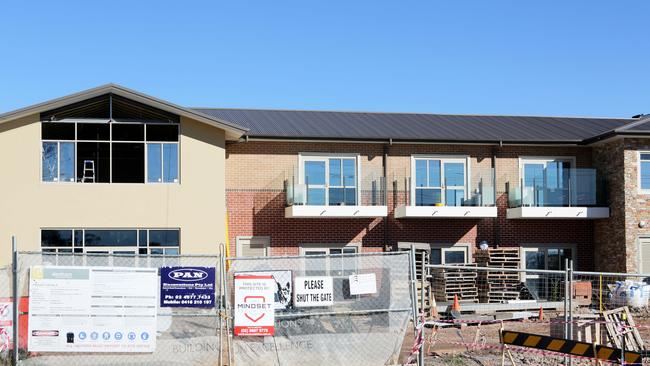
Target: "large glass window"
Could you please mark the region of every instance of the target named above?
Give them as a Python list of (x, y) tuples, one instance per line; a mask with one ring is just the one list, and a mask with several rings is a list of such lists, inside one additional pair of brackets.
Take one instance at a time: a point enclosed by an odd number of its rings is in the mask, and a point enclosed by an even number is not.
[(355, 157), (315, 157), (309, 156), (303, 158), (303, 175), (302, 179), (305, 186), (306, 200), (308, 205), (357, 205), (357, 161)]
[(569, 204), (570, 196), (570, 190), (571, 159), (559, 158), (542, 159), (534, 158), (525, 158), (522, 162), (522, 203), (527, 206), (565, 206)]
[(416, 157), (414, 160), (415, 177), (414, 182), (414, 201), (416, 206), (431, 206), (435, 205), (458, 206), (462, 205), (465, 201), (467, 189), (466, 164), (466, 158), (424, 158)]
[(149, 183), (166, 182), (164, 183), (178, 182), (178, 144), (166, 143), (147, 143), (147, 180)]
[(75, 170), (74, 166), (75, 154), (75, 146), (74, 142), (60, 142), (44, 141), (42, 144), (42, 153), (43, 157), (42, 170), (42, 180), (48, 182), (75, 182), (74, 174)]
[(97, 254), (101, 253), (132, 254), (162, 254), (175, 255), (180, 253), (180, 230), (176, 229), (41, 229), (41, 246), (43, 252), (68, 253), (92, 253)]
[[(522, 247), (522, 264), (525, 269), (532, 270), (565, 270), (565, 260), (574, 258), (574, 251), (570, 246), (562, 245), (552, 245), (541, 247)], [(563, 285), (561, 276), (543, 275), (533, 272), (527, 272), (522, 274), (522, 279), (533, 296), (537, 299), (556, 301), (560, 300), (563, 295)]]
[(650, 190), (650, 152), (640, 152), (639, 180), (640, 188), (643, 190)]
[(179, 181), (178, 153), (179, 126), (175, 124), (100, 122), (95, 123), (81, 122), (42, 122), (42, 180), (48, 182), (117, 183), (174, 183)]

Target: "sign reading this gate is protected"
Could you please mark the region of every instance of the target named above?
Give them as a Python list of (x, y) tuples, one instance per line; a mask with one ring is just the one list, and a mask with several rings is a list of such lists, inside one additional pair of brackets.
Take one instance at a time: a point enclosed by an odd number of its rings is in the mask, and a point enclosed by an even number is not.
[(272, 275), (236, 275), (234, 280), (235, 286), (235, 315), (234, 334), (237, 336), (270, 336), (274, 335), (274, 298), (276, 283)]

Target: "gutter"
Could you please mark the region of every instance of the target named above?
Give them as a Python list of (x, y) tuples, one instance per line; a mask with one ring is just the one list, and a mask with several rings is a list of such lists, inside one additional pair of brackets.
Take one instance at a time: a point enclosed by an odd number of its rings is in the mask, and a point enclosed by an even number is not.
[(389, 138), (387, 139), (359, 139), (337, 138), (312, 138), (308, 137), (302, 138), (254, 136), (245, 135), (247, 141), (272, 142), (296, 142), (319, 143), (340, 143), (391, 144), (411, 144), (434, 145), (447, 145), (451, 144), (462, 145), (477, 145), (500, 146), (579, 146), (583, 144), (583, 140), (551, 141), (516, 141), (490, 140), (478, 142), (475, 140), (402, 140)]

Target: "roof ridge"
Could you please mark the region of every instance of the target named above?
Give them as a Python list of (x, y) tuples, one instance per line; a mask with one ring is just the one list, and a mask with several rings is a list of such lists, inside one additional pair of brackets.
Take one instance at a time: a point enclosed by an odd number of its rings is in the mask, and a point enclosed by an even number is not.
[(393, 112), (371, 111), (329, 110), (303, 109), (290, 109), (258, 108), (238, 108), (192, 107), (186, 107), (193, 110), (237, 111), (259, 111), (282, 112), (305, 112), (328, 113), (372, 114), (383, 114), (406, 115), (424, 115), (470, 117), (502, 117), (525, 118), (543, 118), (566, 119), (595, 119), (618, 120), (627, 120), (634, 121), (638, 120), (637, 118), (625, 117), (610, 117), (588, 116), (570, 116), (538, 115), (518, 115), (496, 114), (464, 114), (442, 113), (420, 112)]

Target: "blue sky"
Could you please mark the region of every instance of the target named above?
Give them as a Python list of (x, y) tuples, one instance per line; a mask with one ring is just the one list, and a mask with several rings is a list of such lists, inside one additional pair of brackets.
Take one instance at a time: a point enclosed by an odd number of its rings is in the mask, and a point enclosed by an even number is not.
[(186, 106), (388, 111), (476, 114), (628, 116), (639, 113), (650, 113), (650, 2), (646, 0), (606, 1), (484, 1), (243, 1), (60, 1), (5, 1), (0, 11), (0, 108), (3, 112), (110, 82), (114, 82)]

